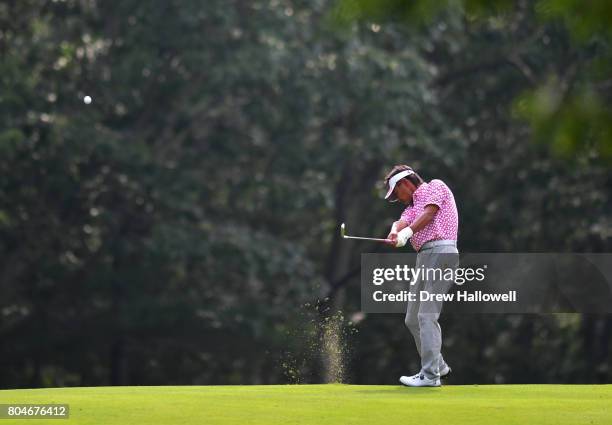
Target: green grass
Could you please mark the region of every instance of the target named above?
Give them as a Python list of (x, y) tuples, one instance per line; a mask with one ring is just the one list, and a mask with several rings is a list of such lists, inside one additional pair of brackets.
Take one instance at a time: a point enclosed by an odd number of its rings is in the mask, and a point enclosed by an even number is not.
[(612, 424), (612, 385), (591, 386), (583, 385), (535, 385), (447, 386), (440, 388), (406, 388), (398, 386), (334, 385), (255, 386), (176, 386), (154, 387), (101, 387), (6, 390), (0, 392), (0, 403), (55, 403), (70, 404), (70, 420), (0, 420), (0, 425), (12, 423), (91, 424), (147, 424), (250, 424), (368, 424), (442, 424), (446, 425), (509, 424)]

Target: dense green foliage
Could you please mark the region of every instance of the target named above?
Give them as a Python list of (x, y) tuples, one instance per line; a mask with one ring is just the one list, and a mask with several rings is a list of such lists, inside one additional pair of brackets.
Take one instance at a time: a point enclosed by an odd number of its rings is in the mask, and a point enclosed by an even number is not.
[[(359, 253), (373, 250), (371, 245), (339, 241), (337, 225), (345, 220), (354, 233), (383, 235), (400, 210), (381, 201), (381, 178), (394, 163), (411, 163), (426, 179), (443, 178), (455, 192), (461, 215), (460, 247), (464, 251), (611, 251), (610, 179), (605, 150), (581, 130), (598, 128), (591, 113), (573, 96), (547, 121), (532, 111), (535, 131), (521, 117), (569, 67), (584, 69), (610, 52), (573, 40), (565, 26), (546, 22), (527, 6), (506, 12), (503, 18), (469, 20), (459, 11), (439, 10), (417, 30), (401, 23), (353, 23), (338, 30), (329, 18), (335, 4), (323, 0), (223, 1), (16, 1), (0, 2), (0, 339), (0, 387), (61, 385), (315, 382), (325, 378), (325, 361), (319, 357), (320, 321), (341, 310), (343, 327), (352, 319), (346, 379), (351, 382), (395, 382), (397, 375), (417, 367), (413, 345), (400, 317), (359, 316)], [(460, 382), (608, 382), (612, 321), (608, 316), (445, 317), (446, 350)], [(530, 142), (533, 134), (571, 136), (571, 159), (551, 155), (548, 145)], [(605, 93), (598, 91), (597, 113), (609, 114)], [(585, 71), (577, 74), (587, 86), (601, 83)], [(578, 121), (575, 133), (560, 129)], [(85, 94), (94, 98), (90, 105), (83, 104)]]
[[(606, 0), (594, 0), (585, 5), (581, 0), (536, 0), (528, 2), (515, 2), (507, 0), (339, 0), (334, 10), (335, 21), (345, 25), (356, 21), (375, 22), (376, 27), (385, 21), (431, 28), (461, 19), (464, 29), (480, 29), (480, 35), (498, 35), (497, 44), (509, 41), (507, 36), (514, 38), (515, 44), (489, 54), (480, 54), (452, 73), (473, 72), (483, 68), (490, 72), (501, 66), (511, 66), (520, 71), (528, 84), (524, 92), (516, 97), (515, 113), (530, 123), (534, 140), (550, 146), (552, 153), (567, 157), (579, 152), (591, 151), (608, 161), (612, 161), (612, 115), (610, 75), (612, 71), (612, 58), (610, 46), (612, 39), (612, 3)], [(542, 44), (556, 50), (555, 60), (551, 63), (540, 60), (547, 55), (532, 56), (538, 43), (540, 53), (545, 53)]]

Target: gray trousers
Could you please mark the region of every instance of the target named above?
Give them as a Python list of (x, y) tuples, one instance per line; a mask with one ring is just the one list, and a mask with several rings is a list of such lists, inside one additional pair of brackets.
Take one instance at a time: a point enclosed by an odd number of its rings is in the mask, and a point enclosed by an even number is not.
[[(420, 279), (411, 287), (410, 292), (416, 293), (416, 301), (408, 303), (405, 319), (405, 324), (413, 335), (417, 349), (421, 359), (421, 373), (430, 379), (440, 378), (440, 370), (442, 370), (447, 366), (441, 354), (441, 347), (442, 341), (441, 330), (438, 319), (442, 309), (443, 301), (433, 301), (419, 302), (420, 291), (426, 291), (433, 294), (446, 294), (453, 285), (453, 281), (437, 280), (430, 275), (430, 279)], [(455, 241), (434, 241), (425, 243), (417, 255), (416, 268), (457, 268), (459, 261), (458, 252)]]

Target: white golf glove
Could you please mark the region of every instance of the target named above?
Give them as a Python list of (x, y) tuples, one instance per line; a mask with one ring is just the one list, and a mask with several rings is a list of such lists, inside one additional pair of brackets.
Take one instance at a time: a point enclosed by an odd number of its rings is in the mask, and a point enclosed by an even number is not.
[(408, 226), (407, 226), (398, 233), (396, 247), (401, 247), (405, 246), (405, 245), (413, 234), (413, 233), (412, 229)]

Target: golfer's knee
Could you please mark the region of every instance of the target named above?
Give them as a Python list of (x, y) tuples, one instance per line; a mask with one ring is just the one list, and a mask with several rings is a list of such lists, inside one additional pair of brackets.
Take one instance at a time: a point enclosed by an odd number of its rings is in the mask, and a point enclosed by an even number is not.
[(404, 321), (405, 325), (409, 330), (414, 331), (419, 329), (419, 322), (417, 317), (413, 315), (411, 316), (406, 316)]
[(428, 327), (433, 324), (437, 323), (438, 315), (434, 313), (419, 313), (418, 316), (417, 321), (418, 319), (418, 325), (421, 327)]

